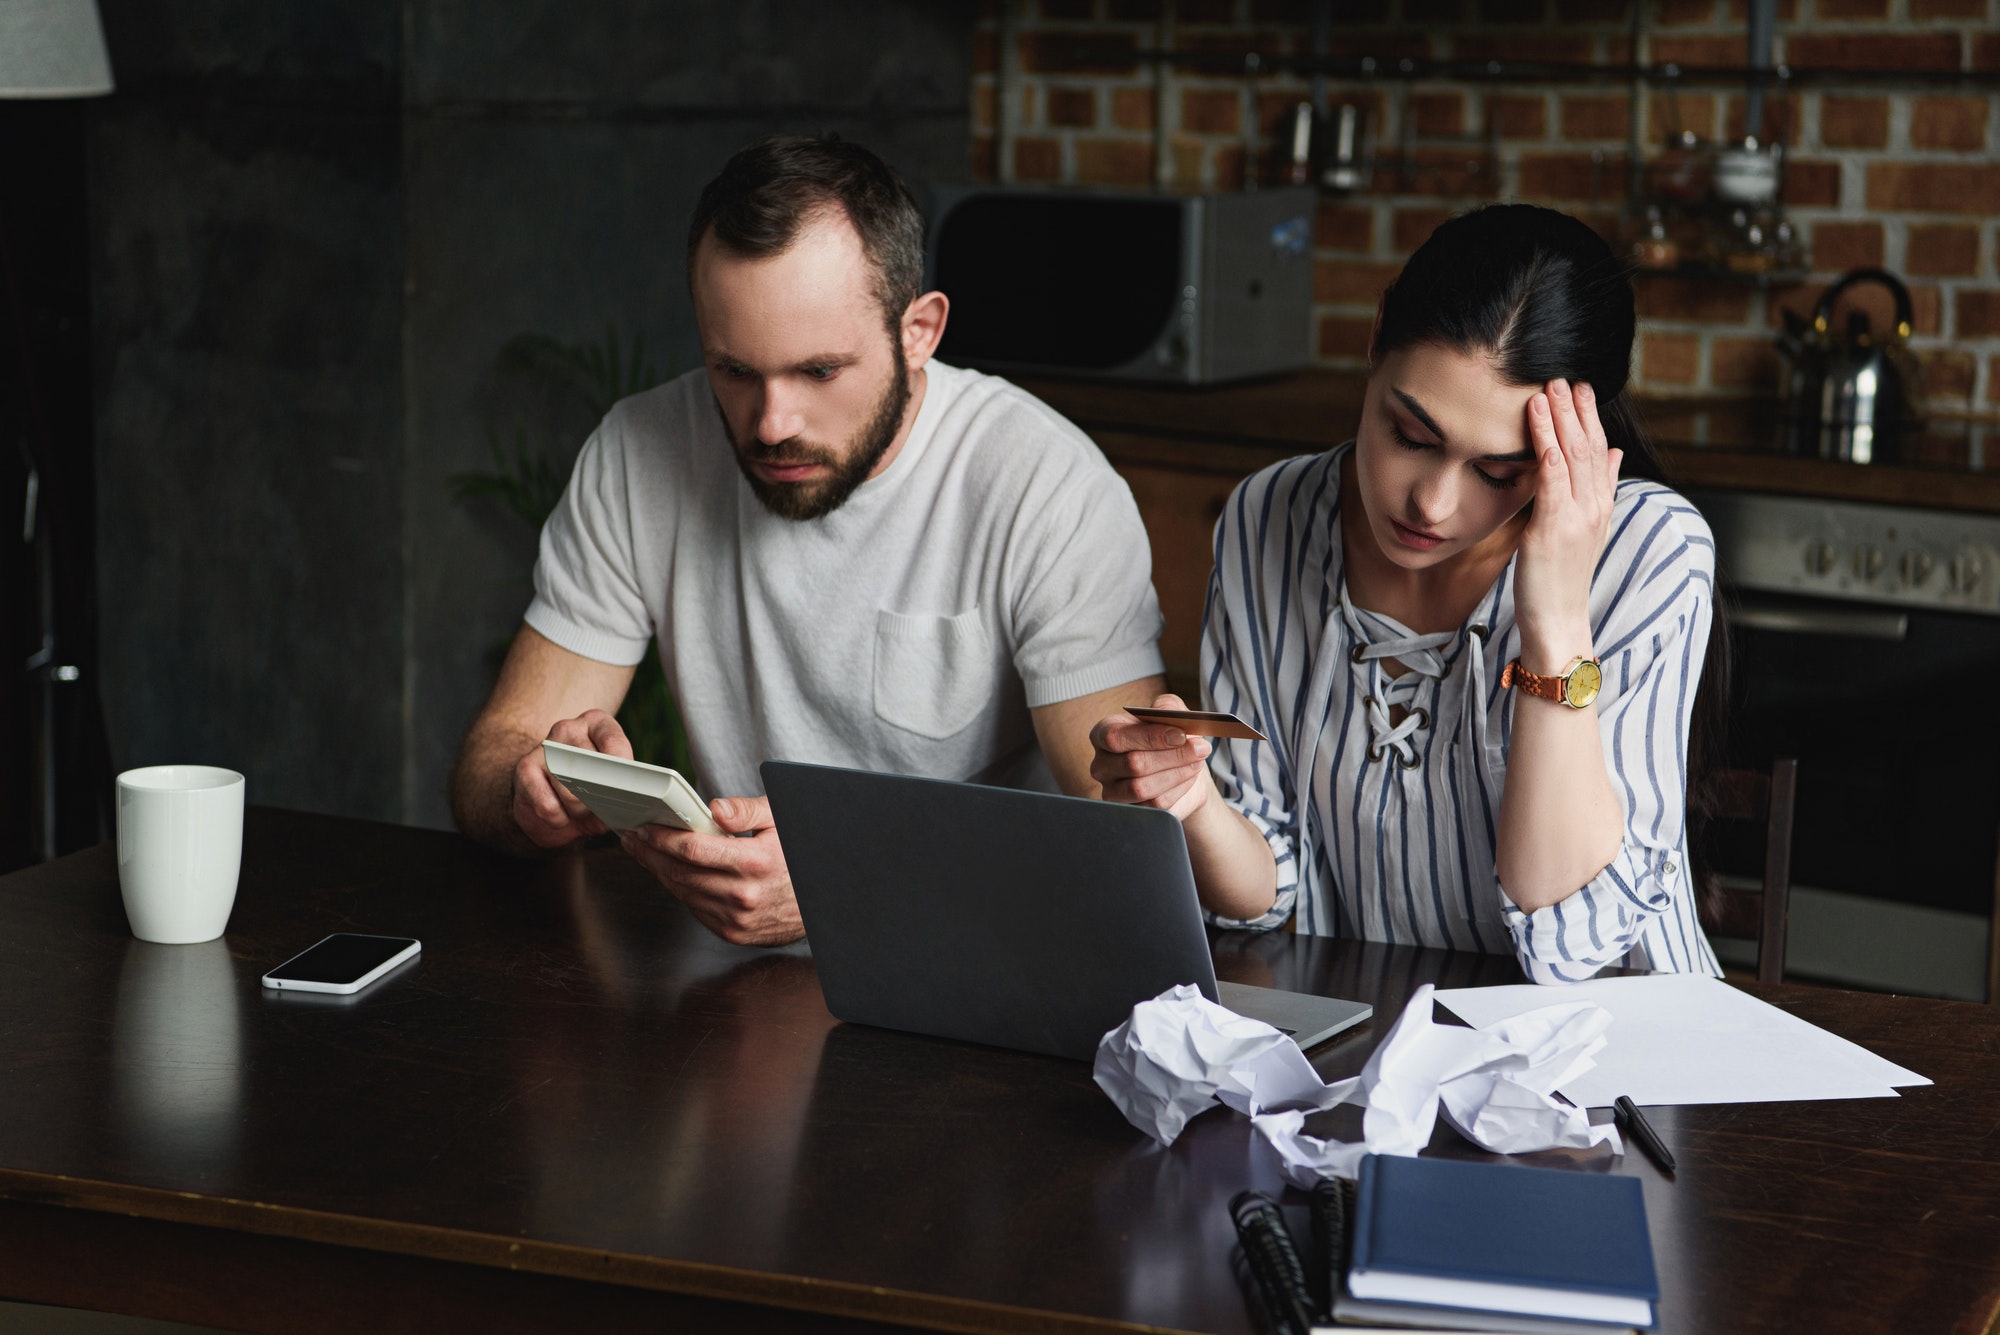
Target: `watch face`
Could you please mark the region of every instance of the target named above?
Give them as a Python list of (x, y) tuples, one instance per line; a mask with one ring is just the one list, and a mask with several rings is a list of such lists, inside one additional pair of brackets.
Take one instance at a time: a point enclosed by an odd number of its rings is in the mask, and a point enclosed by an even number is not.
[(1602, 676), (1599, 664), (1586, 660), (1577, 665), (1568, 675), (1565, 686), (1565, 701), (1570, 707), (1580, 709), (1590, 705), (1597, 697), (1601, 688)]

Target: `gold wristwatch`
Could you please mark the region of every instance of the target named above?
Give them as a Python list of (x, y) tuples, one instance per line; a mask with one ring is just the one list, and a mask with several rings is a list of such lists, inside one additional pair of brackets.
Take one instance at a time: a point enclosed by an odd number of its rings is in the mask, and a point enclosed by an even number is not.
[(1573, 709), (1581, 709), (1591, 704), (1598, 696), (1602, 683), (1601, 668), (1598, 659), (1578, 657), (1571, 662), (1561, 675), (1543, 676), (1528, 671), (1517, 657), (1502, 670), (1501, 683), (1503, 688), (1518, 686), (1529, 694), (1563, 704)]

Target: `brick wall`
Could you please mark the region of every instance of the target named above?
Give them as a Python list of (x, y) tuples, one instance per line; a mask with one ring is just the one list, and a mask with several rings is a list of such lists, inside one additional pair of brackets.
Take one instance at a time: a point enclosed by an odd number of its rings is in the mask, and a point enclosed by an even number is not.
[[(1829, 279), (1856, 265), (1881, 264), (1905, 276), (1916, 302), (1914, 346), (1923, 361), (1936, 411), (2000, 411), (2000, 270), (1996, 270), (1996, 217), (2000, 217), (2000, 95), (1989, 88), (1860, 86), (1807, 88), (1772, 100), (1766, 129), (1792, 148), (1785, 195), (1808, 258), (1809, 282), (1764, 290), (1739, 282), (1643, 274), (1635, 383), (1649, 394), (1745, 396), (1772, 392), (1777, 372), (1770, 336), (1784, 306), (1808, 311)], [(975, 45), (973, 171), (981, 179), (1236, 189), (1253, 161), (1269, 172), (1269, 146), (1309, 86), (1304, 76), (1268, 73), (1252, 82), (1239, 72), (1242, 57), (1309, 53), (1310, 0), (985, 0)], [(1317, 352), (1327, 366), (1361, 366), (1376, 296), (1439, 220), (1485, 199), (1525, 199), (1575, 211), (1621, 241), (1631, 91), (1625, 84), (1542, 86), (1330, 80), (1328, 102), (1361, 104), (1381, 163), (1368, 190), (1322, 200), (1317, 229)], [(1632, 59), (1630, 0), (1335, 0), (1331, 56), (1624, 63)], [(1999, 0), (1780, 0), (1777, 59), (1798, 69), (1876, 67), (1934, 70), (2000, 69)], [(1745, 63), (1742, 0), (1644, 0), (1639, 62), (1734, 67)], [(1711, 137), (1742, 133), (1746, 101), (1739, 89), (1639, 90), (1647, 156), (1676, 129)], [(1231, 70), (1164, 69), (1141, 56), (1162, 49), (1215, 52)]]

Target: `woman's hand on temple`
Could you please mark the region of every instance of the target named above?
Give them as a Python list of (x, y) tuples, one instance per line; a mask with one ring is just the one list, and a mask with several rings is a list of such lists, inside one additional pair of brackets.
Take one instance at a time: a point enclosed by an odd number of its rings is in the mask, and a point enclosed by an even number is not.
[[(1166, 809), (1184, 822), (1205, 805), (1214, 788), (1206, 763), (1212, 745), (1204, 738), (1189, 735), (1167, 724), (1143, 722), (1122, 711), (1099, 721), (1090, 736), (1095, 752), (1090, 771), (1107, 801)], [(1166, 693), (1152, 702), (1154, 708), (1187, 709), (1180, 697)]]
[(1532, 672), (1547, 674), (1562, 671), (1574, 657), (1591, 653), (1590, 590), (1594, 570), (1609, 538), (1622, 451), (1608, 447), (1592, 386), (1556, 380), (1530, 399), (1527, 409), (1530, 440), (1538, 456), (1534, 509), (1520, 542), (1515, 597), (1524, 665)]

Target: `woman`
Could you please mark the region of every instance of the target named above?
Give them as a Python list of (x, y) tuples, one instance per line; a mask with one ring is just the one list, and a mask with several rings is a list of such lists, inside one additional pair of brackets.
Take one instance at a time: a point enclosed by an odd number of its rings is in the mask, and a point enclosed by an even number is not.
[(1696, 919), (1686, 833), (1687, 739), (1711, 625), (1714, 563), (1709, 529), (1691, 505), (1657, 482), (1619, 473), (1659, 474), (1625, 397), (1635, 322), (1631, 282), (1604, 242), (1580, 222), (1550, 210), (1508, 204), (1447, 221), (1411, 259), (1380, 304), (1361, 421), (1347, 446), (1272, 466), (1242, 484), (1218, 524), (1201, 665), (1210, 707), (1240, 714), (1270, 740), (1218, 744), (1116, 713), (1093, 730), (1094, 772), (1108, 799), (1164, 807), (1182, 819), (1204, 907), (1222, 925), (1273, 928), (1296, 915), (1298, 931), (1459, 949), (1512, 950), (1535, 981), (1577, 981), (1608, 965), (1720, 974)]

